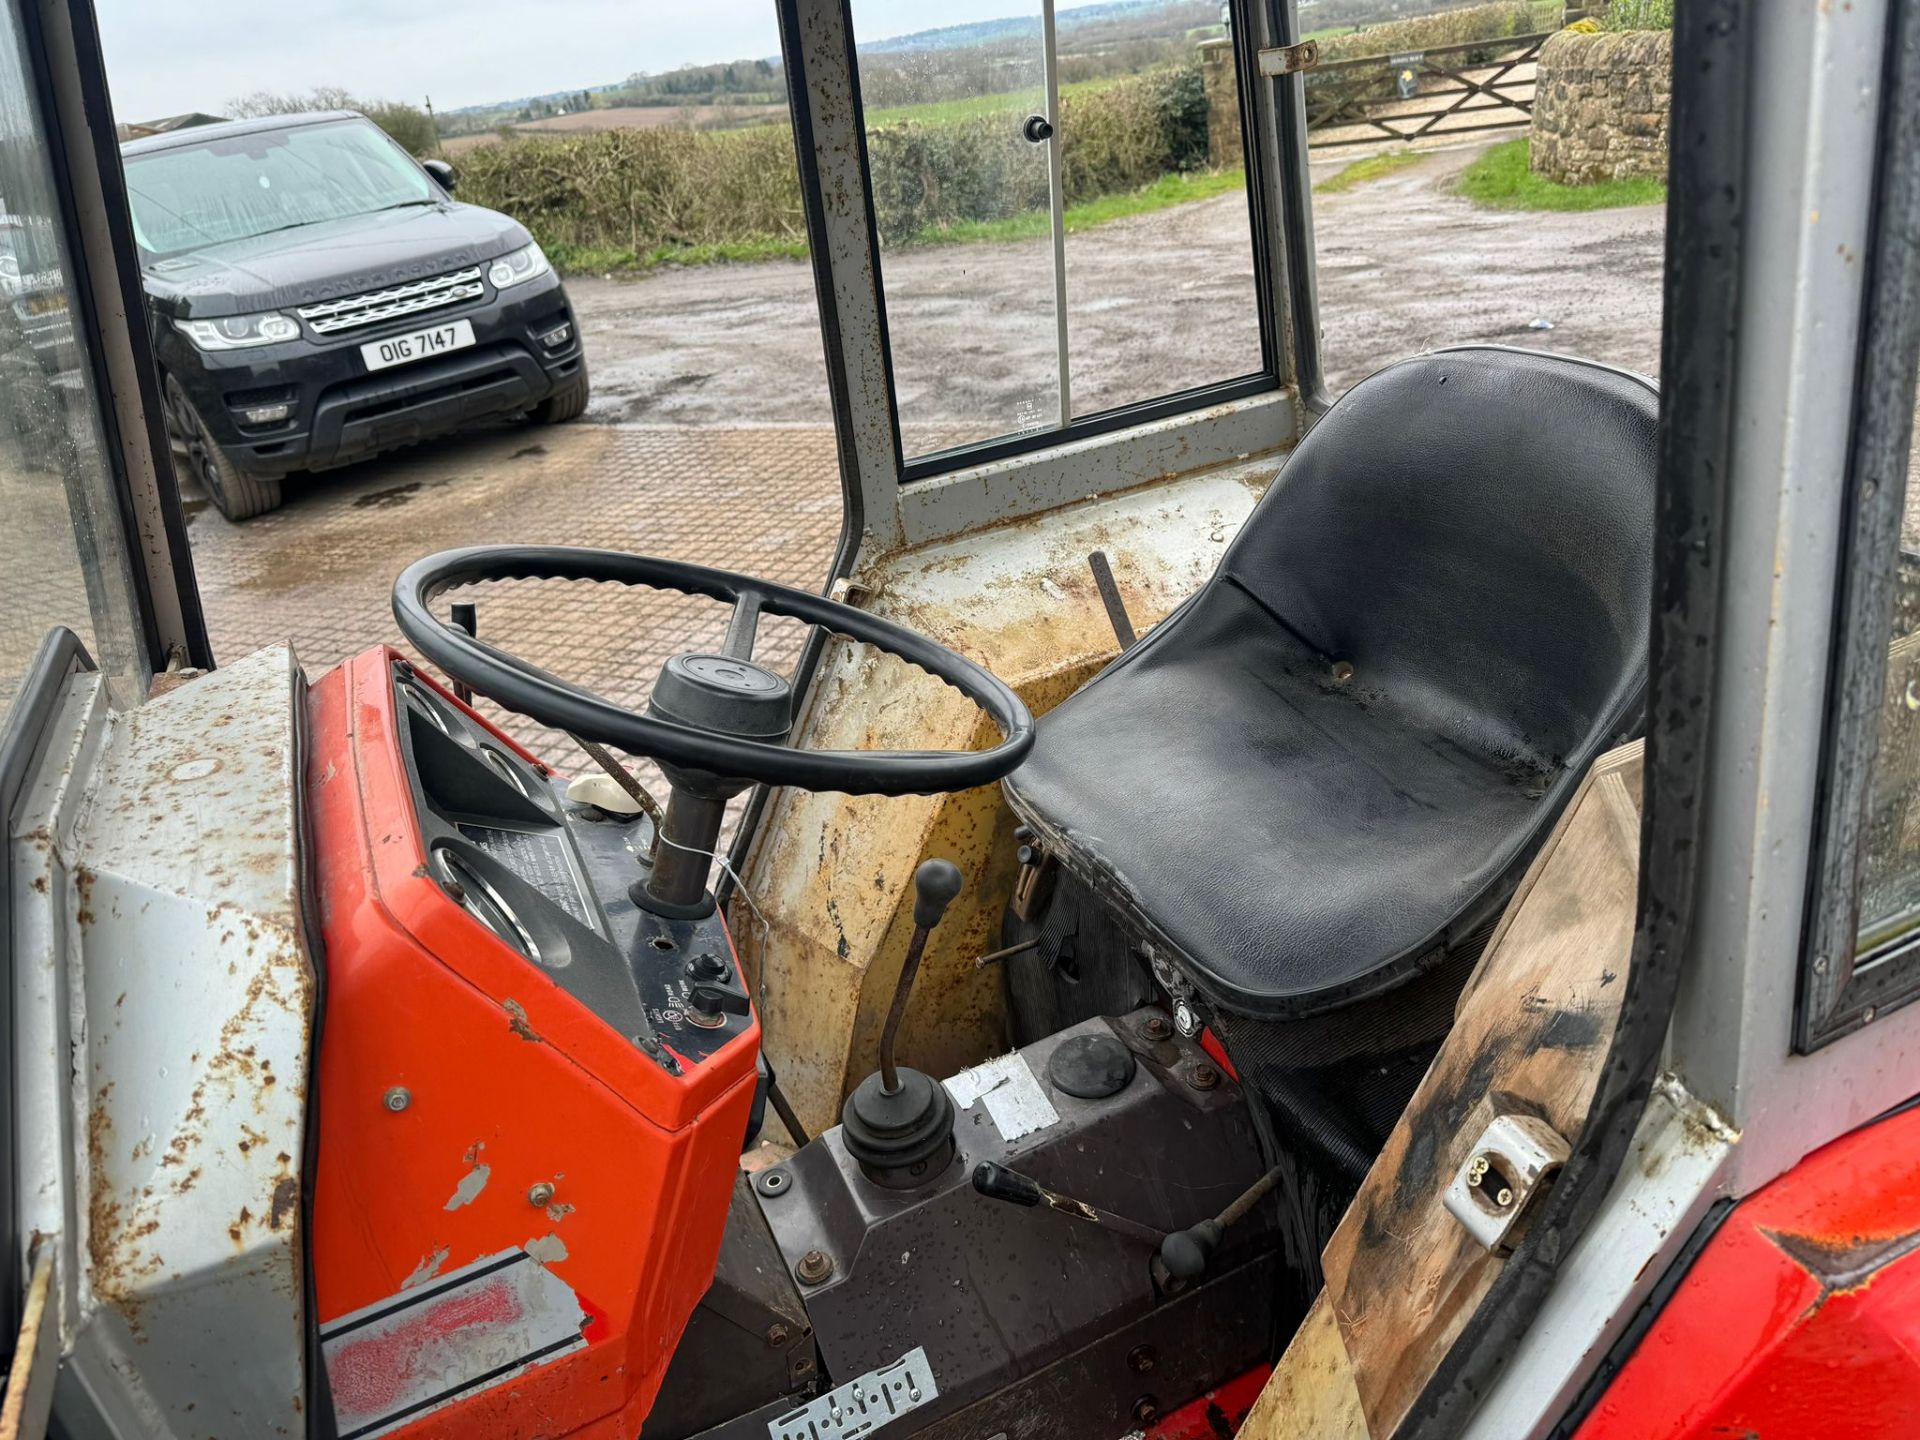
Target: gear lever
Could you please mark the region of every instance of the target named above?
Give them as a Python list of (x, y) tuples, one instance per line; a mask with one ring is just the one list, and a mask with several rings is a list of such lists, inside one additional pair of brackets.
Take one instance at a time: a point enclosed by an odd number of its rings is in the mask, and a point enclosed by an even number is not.
[(880, 1041), (879, 1070), (866, 1078), (848, 1099), (842, 1111), (842, 1141), (871, 1181), (892, 1188), (913, 1188), (944, 1168), (953, 1151), (953, 1105), (943, 1085), (917, 1070), (896, 1065), (895, 1042), (928, 939), (964, 885), (959, 868), (946, 859), (928, 859), (915, 872), (914, 929)]

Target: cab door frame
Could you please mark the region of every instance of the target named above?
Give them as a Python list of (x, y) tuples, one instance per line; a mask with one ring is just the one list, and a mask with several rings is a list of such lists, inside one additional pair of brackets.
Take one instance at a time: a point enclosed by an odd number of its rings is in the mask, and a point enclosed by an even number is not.
[[(1662, 403), (1661, 501), (1638, 928), (1620, 1024), (1587, 1125), (1528, 1233), (1401, 1432), (1505, 1439), (1572, 1435), (1635, 1340), (1727, 1208), (1793, 1168), (1807, 1153), (1913, 1099), (1920, 1086), (1920, 1005), (1882, 1015), (1810, 1053), (1795, 1053), (1797, 1011), (1823, 913), (1838, 901), (1822, 887), (1819, 842), (1833, 757), (1861, 744), (1859, 687), (1881, 676), (1838, 663), (1864, 613), (1848, 603), (1849, 535), (1869, 463), (1885, 466), (1887, 410), (1903, 430), (1912, 420), (1919, 190), (1913, 137), (1920, 132), (1920, 0), (1856, 0), (1850, 7), (1780, 6), (1761, 0), (1704, 0), (1677, 8)], [(1885, 664), (1886, 616), (1874, 641)]]
[(134, 598), (150, 674), (180, 665), (212, 669), (213, 661), (160, 403), (159, 388), (99, 31), (92, 0), (16, 0), (46, 143), (63, 206), (71, 278), (81, 302), (77, 320), (97, 396), (108, 470), (131, 563)]

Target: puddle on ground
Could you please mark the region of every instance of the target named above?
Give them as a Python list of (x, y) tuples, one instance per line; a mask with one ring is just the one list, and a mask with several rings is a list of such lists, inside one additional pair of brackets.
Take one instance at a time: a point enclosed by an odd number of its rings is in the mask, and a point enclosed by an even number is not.
[(413, 481), (369, 492), (357, 497), (351, 503), (354, 508), (393, 508), (405, 505), (423, 488), (421, 482)]

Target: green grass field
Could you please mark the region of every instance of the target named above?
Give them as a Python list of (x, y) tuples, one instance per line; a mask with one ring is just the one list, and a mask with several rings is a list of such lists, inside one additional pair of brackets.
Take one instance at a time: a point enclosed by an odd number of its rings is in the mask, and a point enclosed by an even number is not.
[[(1136, 191), (1106, 196), (1066, 208), (1063, 216), (1067, 233), (1074, 233), (1134, 215), (1148, 213), (1244, 189), (1244, 171), (1237, 169), (1166, 176)], [(1050, 216), (1043, 211), (1004, 219), (957, 224), (923, 232), (913, 243), (919, 245), (965, 242), (986, 242), (1047, 237), (1050, 233)]]
[(1386, 151), (1352, 162), (1314, 187), (1316, 193), (1327, 194), (1343, 193), (1359, 185), (1379, 179), (1418, 164), (1424, 157), (1417, 153), (1406, 150)]
[(1529, 169), (1529, 140), (1522, 137), (1493, 147), (1462, 171), (1457, 183), (1458, 194), (1488, 207), (1519, 210), (1582, 211), (1665, 203), (1666, 183), (1654, 178), (1638, 178), (1575, 186), (1566, 185), (1537, 176)]
[[(869, 127), (909, 122), (932, 125), (953, 123), (992, 114), (1022, 112), (1044, 103), (1041, 88), (1037, 83), (1032, 89), (922, 104), (869, 109), (864, 116)], [(1062, 87), (1062, 97), (1093, 92), (1135, 77), (1122, 75), (1072, 83)]]

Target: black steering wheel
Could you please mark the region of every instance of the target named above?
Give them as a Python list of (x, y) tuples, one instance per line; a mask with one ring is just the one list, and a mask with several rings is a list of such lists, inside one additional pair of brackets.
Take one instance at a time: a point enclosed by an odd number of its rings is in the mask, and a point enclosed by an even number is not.
[[(1033, 743), (1033, 717), (1015, 692), (988, 671), (914, 631), (812, 593), (727, 571), (667, 559), (596, 549), (552, 546), (476, 546), (440, 552), (410, 565), (395, 584), (393, 610), (400, 629), (422, 654), (449, 675), (507, 708), (559, 729), (690, 771), (812, 791), (889, 795), (930, 794), (965, 790), (998, 781), (1019, 765)], [(650, 715), (634, 712), (558, 678), (437, 618), (430, 603), (446, 590), (477, 583), (518, 579), (584, 580), (665, 589), (727, 601), (734, 606), (722, 662), (682, 656), (667, 667), (694, 658), (702, 681), (736, 670), (748, 689), (785, 681), (750, 662), (760, 614), (788, 615), (905, 659), (964, 694), (994, 721), (1004, 738), (986, 751), (817, 751), (661, 718), (658, 692)]]

